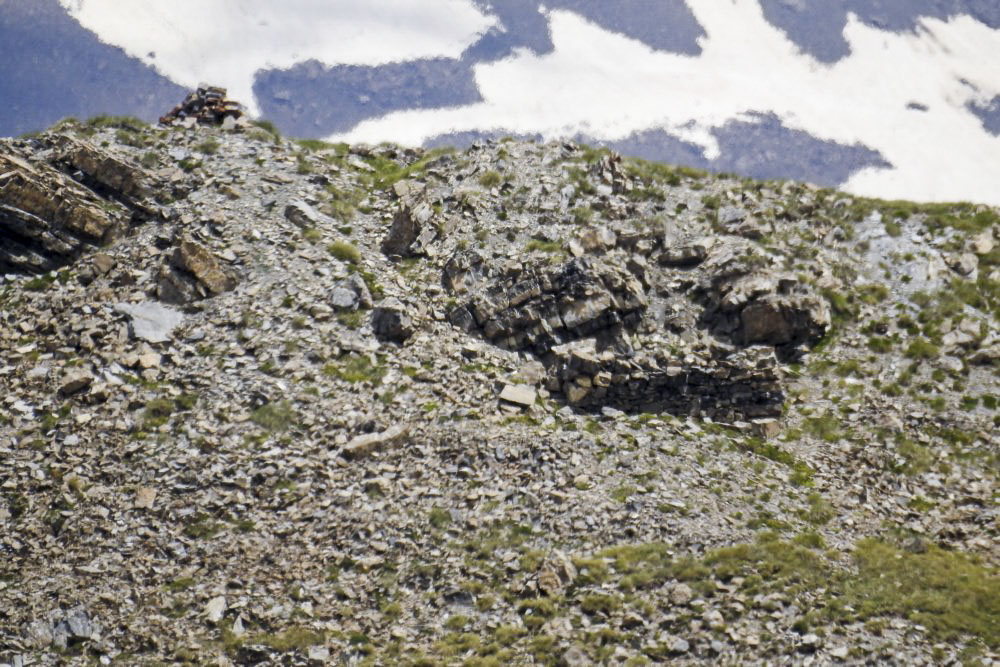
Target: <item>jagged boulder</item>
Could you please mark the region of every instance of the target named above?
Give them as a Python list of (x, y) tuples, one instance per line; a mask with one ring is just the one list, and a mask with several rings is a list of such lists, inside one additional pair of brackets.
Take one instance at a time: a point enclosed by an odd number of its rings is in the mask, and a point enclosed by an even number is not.
[(449, 259), (444, 268), (442, 279), (444, 286), (451, 292), (455, 294), (464, 294), (474, 287), (483, 278), (486, 267), (486, 259), (479, 251), (460, 251)]
[(353, 273), (345, 279), (338, 282), (331, 291), (328, 298), (330, 305), (342, 310), (355, 310), (359, 308), (371, 308), (373, 304), (371, 294), (366, 283), (357, 273)]
[(717, 212), (716, 216), (719, 226), (727, 233), (745, 238), (758, 240), (764, 237), (768, 229), (766, 224), (758, 220), (743, 208), (736, 206), (724, 206)]
[(701, 318), (711, 331), (741, 345), (767, 344), (788, 349), (802, 344), (811, 345), (822, 339), (831, 323), (828, 303), (808, 286), (801, 283), (795, 275), (762, 270), (750, 272), (732, 279), (719, 281), (709, 293), (709, 303)]
[(434, 215), (434, 208), (421, 191), (416, 194), (401, 199), (390, 229), (382, 241), (381, 250), (386, 255), (403, 257), (420, 254), (426, 254), (430, 245), (437, 236), (437, 230), (431, 222)]
[(825, 300), (813, 295), (788, 295), (768, 294), (748, 304), (740, 313), (741, 327), (739, 337), (744, 344), (757, 344), (761, 343), (774, 346), (794, 345), (803, 343), (814, 344), (823, 338), (830, 324), (829, 306)]
[(285, 217), (291, 222), (301, 228), (309, 228), (314, 226), (320, 221), (321, 217), (319, 213), (311, 206), (307, 202), (297, 199), (289, 202), (284, 211)]
[(161, 300), (171, 303), (185, 303), (198, 299), (217, 295), (235, 288), (236, 281), (221, 265), (212, 252), (203, 246), (187, 239), (181, 239), (168, 262), (161, 267), (158, 284), (158, 295)]
[(664, 244), (664, 249), (660, 254), (658, 260), (661, 265), (676, 267), (693, 267), (704, 261), (715, 244), (715, 239), (711, 237), (701, 237), (699, 238), (674, 241)]

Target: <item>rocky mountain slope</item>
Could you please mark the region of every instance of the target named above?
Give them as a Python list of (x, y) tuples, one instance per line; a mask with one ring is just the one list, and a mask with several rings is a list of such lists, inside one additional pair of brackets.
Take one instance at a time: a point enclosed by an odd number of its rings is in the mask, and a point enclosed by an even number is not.
[(507, 664), (802, 663), (989, 664), (1000, 659), (1000, 595), (997, 484), (1000, 411), (1000, 215), (990, 207), (872, 201), (795, 183), (758, 182), (634, 160), (570, 143), (481, 142), (462, 152), (288, 141), (268, 127), (152, 128), (128, 119), (98, 118), (0, 145), (0, 524), (0, 664)]

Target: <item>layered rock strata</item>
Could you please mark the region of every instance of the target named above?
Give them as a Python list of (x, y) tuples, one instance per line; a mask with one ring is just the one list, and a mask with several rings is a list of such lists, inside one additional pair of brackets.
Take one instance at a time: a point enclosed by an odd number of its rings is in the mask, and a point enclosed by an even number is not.
[(51, 149), (41, 154), (45, 159), (26, 160), (12, 144), (0, 145), (0, 272), (43, 273), (68, 265), (88, 248), (105, 244), (121, 231), (130, 218), (147, 218), (159, 215), (156, 207), (149, 199), (149, 177), (145, 172), (86, 143), (62, 135)]
[(654, 347), (652, 352), (633, 351), (628, 334), (638, 328), (647, 311), (648, 297), (641, 282), (630, 272), (594, 258), (574, 259), (560, 266), (514, 270), (485, 287), (475, 289), (477, 279), (488, 271), (474, 254), (463, 254), (448, 262), (444, 281), (455, 291), (472, 289), (467, 301), (450, 312), (450, 321), (463, 330), (476, 332), (499, 347), (533, 353), (548, 366), (550, 390), (561, 393), (569, 404), (584, 409), (599, 409), (605, 405), (632, 412), (662, 412), (709, 415), (729, 418), (779, 415), (784, 397), (777, 372), (773, 347), (761, 346), (740, 350), (720, 345), (713, 348), (714, 355), (671, 355), (667, 350)]

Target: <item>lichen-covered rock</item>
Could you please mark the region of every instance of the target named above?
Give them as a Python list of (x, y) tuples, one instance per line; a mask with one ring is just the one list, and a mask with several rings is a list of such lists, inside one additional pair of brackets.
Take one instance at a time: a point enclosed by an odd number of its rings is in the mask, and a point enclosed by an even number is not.
[(831, 321), (827, 303), (793, 275), (772, 271), (759, 247), (743, 239), (700, 236), (673, 238), (667, 235), (655, 266), (638, 253), (623, 254), (618, 238), (632, 251), (643, 233), (616, 235), (592, 229), (590, 243), (578, 245), (585, 255), (560, 265), (491, 262), (479, 251), (458, 252), (444, 267), (444, 286), (465, 300), (448, 314), (450, 322), (503, 348), (532, 353), (546, 364), (550, 377), (547, 388), (560, 394), (574, 407), (597, 411), (603, 408), (622, 410), (753, 418), (780, 415), (784, 395), (774, 355), (794, 356), (823, 337)]

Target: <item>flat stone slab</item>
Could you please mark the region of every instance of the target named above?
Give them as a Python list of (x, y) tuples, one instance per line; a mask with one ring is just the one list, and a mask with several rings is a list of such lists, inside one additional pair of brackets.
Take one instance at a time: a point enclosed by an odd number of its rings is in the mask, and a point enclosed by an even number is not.
[(183, 322), (184, 317), (183, 313), (156, 302), (144, 302), (137, 304), (120, 303), (115, 305), (115, 310), (131, 317), (131, 333), (135, 338), (152, 343), (159, 343), (171, 341), (172, 331)]
[(536, 391), (533, 386), (522, 384), (506, 384), (500, 394), (500, 399), (516, 404), (529, 407), (535, 403), (536, 397)]
[(343, 449), (343, 455), (350, 460), (365, 457), (378, 450), (383, 448), (397, 445), (405, 439), (409, 432), (409, 426), (405, 424), (397, 424), (382, 432), (365, 434), (353, 438)]

